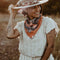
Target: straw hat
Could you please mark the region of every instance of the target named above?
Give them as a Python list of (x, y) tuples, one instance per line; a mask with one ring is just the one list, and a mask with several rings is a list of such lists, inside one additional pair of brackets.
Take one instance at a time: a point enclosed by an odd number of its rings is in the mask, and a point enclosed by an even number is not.
[(20, 0), (20, 2), (19, 0), (17, 4), (18, 6), (19, 7), (14, 7), (14, 9), (25, 8), (26, 8), (38, 5), (48, 2), (48, 0)]

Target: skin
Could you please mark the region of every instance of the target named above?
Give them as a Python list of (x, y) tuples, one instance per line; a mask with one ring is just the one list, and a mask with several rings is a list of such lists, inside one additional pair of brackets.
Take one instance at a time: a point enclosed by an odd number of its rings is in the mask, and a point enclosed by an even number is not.
[(52, 52), (54, 48), (54, 43), (56, 35), (55, 29), (51, 30), (48, 34), (46, 34), (47, 41), (47, 45), (43, 55), (41, 60), (47, 60)]
[[(47, 45), (43, 55), (41, 59), (42, 60), (47, 60), (51, 53), (52, 53), (54, 46), (54, 42), (56, 34), (55, 29), (51, 30), (48, 34), (46, 34), (47, 41)], [(14, 38), (18, 38), (16, 37), (20, 36), (19, 31), (17, 29), (13, 29), (15, 25), (15, 19), (14, 21), (15, 16), (14, 11), (15, 10), (11, 9), (10, 17), (7, 29), (7, 38), (11, 39)], [(33, 17), (39, 17), (39, 14), (36, 13), (40, 13), (40, 7), (39, 6), (35, 6), (33, 7), (28, 8), (24, 11), (27, 13), (29, 14), (27, 15), (31, 18), (29, 19), (33, 19)]]
[[(15, 21), (14, 20), (16, 15), (14, 10), (11, 8), (15, 6), (11, 6), (10, 16), (8, 25), (7, 32), (7, 37), (10, 38), (15, 38), (20, 35), (17, 29), (13, 29), (15, 25)], [(33, 19), (33, 17), (39, 17), (40, 10), (40, 6), (36, 6), (28, 8), (27, 8), (24, 10), (28, 15), (30, 19)], [(35, 24), (34, 27), (36, 26)], [(38, 14), (37, 15), (37, 13), (38, 13)], [(31, 26), (31, 23), (30, 24)], [(17, 36), (16, 37), (16, 35), (17, 35)]]
[(33, 6), (35, 7), (30, 7), (26, 9), (25, 10), (25, 11), (28, 15), (30, 19), (32, 19), (38, 17), (39, 17), (40, 13), (40, 6)]

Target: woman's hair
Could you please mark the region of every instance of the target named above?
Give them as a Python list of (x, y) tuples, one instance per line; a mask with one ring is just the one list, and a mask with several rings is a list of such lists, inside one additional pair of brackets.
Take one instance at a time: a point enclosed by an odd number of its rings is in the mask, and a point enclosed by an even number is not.
[(42, 12), (42, 6), (40, 4), (41, 11), (40, 9), (40, 15)]

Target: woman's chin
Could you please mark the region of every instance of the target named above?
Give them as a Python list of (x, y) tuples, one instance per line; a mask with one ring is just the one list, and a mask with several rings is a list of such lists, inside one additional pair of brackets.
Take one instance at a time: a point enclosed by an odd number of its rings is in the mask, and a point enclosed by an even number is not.
[(34, 16), (37, 18), (40, 16), (38, 15)]
[(35, 14), (36, 19), (38, 17), (39, 17), (40, 14)]

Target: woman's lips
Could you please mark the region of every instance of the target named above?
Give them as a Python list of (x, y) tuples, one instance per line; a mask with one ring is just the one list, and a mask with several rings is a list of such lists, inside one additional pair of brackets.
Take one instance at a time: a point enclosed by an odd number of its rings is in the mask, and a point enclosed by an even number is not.
[(38, 15), (40, 14), (38, 13), (34, 13)]
[(40, 14), (35, 14), (38, 15)]

